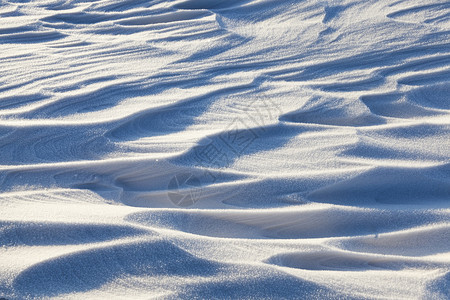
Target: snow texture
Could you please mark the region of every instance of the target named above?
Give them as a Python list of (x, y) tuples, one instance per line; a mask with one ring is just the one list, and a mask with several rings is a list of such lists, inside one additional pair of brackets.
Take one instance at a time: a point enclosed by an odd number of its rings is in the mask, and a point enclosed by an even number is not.
[(450, 299), (450, 2), (439, 0), (88, 0), (0, 0), (0, 298), (16, 299)]

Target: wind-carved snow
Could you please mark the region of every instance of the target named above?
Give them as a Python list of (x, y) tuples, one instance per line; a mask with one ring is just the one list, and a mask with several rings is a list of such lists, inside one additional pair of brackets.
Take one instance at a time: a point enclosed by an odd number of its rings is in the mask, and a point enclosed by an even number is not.
[(0, 296), (9, 299), (146, 299), (150, 298), (193, 299), (448, 299), (450, 279), (450, 4), (440, 1), (374, 1), (176, 0), (171, 1), (113, 0), (80, 1), (70, 0), (22, 1), (0, 0)]

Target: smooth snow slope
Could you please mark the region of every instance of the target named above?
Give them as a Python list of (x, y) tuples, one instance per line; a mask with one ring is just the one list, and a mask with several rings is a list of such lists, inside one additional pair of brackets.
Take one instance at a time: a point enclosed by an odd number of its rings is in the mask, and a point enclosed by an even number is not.
[(318, 0), (153, 0), (0, 0), (0, 289), (0, 296), (9, 299), (396, 299), (450, 299), (450, 3), (439, 0), (350, 0), (346, 1)]

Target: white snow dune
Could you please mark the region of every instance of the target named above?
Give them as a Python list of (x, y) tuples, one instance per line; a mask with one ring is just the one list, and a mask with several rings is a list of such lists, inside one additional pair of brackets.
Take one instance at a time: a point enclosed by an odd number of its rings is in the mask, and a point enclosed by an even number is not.
[(0, 0), (0, 298), (10, 299), (442, 299), (450, 299), (450, 2), (439, 0), (150, 0)]

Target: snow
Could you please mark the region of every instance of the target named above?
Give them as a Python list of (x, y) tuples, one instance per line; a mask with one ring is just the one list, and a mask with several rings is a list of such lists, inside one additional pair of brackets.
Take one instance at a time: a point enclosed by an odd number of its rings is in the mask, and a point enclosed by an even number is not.
[(92, 1), (60, 0), (27, 1), (0, 0), (0, 297), (10, 299), (450, 299), (450, 4), (444, 1), (308, 0), (96, 0)]

